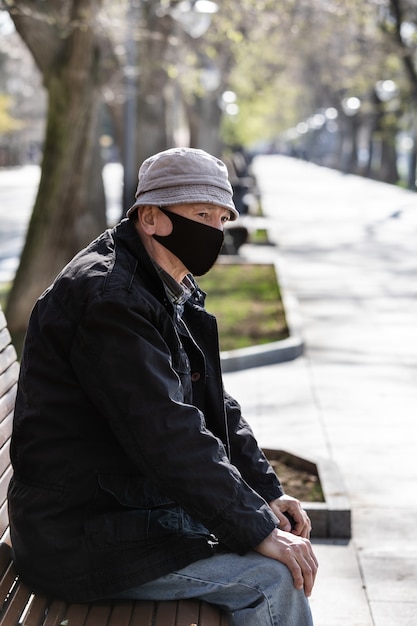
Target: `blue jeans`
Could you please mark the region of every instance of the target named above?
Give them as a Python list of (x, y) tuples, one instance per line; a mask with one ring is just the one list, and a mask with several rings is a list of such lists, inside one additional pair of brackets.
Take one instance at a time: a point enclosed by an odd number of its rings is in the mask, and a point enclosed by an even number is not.
[(170, 600), (197, 598), (220, 606), (230, 615), (232, 624), (236, 626), (312, 626), (313, 622), (308, 601), (303, 591), (295, 589), (291, 573), (285, 565), (275, 560), (262, 556), (254, 551), (243, 556), (231, 553), (218, 554), (208, 559), (198, 561), (182, 569), (145, 584), (112, 596), (119, 599)]

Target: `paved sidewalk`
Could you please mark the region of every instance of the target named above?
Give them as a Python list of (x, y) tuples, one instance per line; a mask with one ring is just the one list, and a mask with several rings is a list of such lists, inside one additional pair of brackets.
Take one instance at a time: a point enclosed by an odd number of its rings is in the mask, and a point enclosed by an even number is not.
[(292, 361), (225, 374), (225, 386), (240, 402), (262, 446), (288, 450), (306, 458), (326, 457), (334, 460), (342, 474), (352, 508), (352, 539), (347, 542), (315, 541), (315, 548), (320, 561), (319, 575), (311, 601), (316, 626), (417, 626), (417, 436), (415, 428), (417, 401), (417, 194), (280, 156), (264, 156), (255, 161), (270, 236), (276, 247), (243, 246), (242, 255), (252, 259), (278, 262), (280, 283), (296, 297), (305, 345), (304, 355)]

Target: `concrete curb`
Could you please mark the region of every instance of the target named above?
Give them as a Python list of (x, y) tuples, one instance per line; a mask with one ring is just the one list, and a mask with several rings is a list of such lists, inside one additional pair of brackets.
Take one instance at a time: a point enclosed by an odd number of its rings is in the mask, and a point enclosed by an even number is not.
[[(225, 373), (283, 362), (291, 361), (302, 355), (304, 350), (304, 341), (302, 337), (300, 316), (298, 310), (298, 303), (295, 297), (290, 293), (282, 282), (279, 270), (279, 262), (276, 260), (269, 263), (274, 265), (281, 292), (281, 298), (283, 302), (289, 334), (288, 338), (278, 341), (230, 351), (221, 352), (222, 371)], [(227, 262), (234, 262), (252, 264), (256, 263), (261, 264), (266, 264), (269, 262), (263, 261), (243, 260), (239, 257), (233, 257), (233, 259), (228, 258)]]
[(351, 539), (351, 511), (350, 502), (338, 467), (331, 459), (323, 458), (310, 459), (302, 458), (292, 452), (262, 448), (265, 456), (272, 460), (278, 460), (295, 469), (307, 471), (318, 477), (324, 498), (324, 502), (302, 502), (302, 506), (309, 516), (312, 524), (312, 530), (311, 535), (312, 539)]

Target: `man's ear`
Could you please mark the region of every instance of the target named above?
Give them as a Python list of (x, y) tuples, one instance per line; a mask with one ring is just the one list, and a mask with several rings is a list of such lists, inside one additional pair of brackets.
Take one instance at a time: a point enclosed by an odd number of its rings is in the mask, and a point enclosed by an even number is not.
[(152, 236), (156, 231), (156, 226), (157, 222), (156, 211), (158, 211), (157, 207), (149, 205), (144, 206), (139, 206), (137, 214), (137, 220), (141, 229), (148, 235)]

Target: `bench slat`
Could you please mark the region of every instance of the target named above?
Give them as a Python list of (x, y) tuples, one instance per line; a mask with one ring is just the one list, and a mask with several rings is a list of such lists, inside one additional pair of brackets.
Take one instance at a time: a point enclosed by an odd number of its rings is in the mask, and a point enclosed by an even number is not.
[(6, 571), (9, 566), (11, 562), (11, 547), (3, 543), (0, 543), (0, 585), (1, 583), (1, 578)]
[(0, 534), (1, 540), (4, 544), (8, 544), (9, 542), (4, 539), (3, 537), (6, 533), (9, 534), (8, 519), (8, 506), (7, 501), (5, 501), (0, 508)]
[(85, 626), (101, 626), (108, 623), (109, 618), (111, 614), (111, 604), (98, 604), (96, 605), (92, 605), (90, 606), (87, 618), (85, 622)]
[(12, 344), (8, 344), (0, 353), (0, 374), (3, 374), (12, 364), (16, 362), (17, 358), (16, 352)]
[(14, 411), (14, 407), (16, 396), (17, 386), (15, 386), (4, 394), (0, 399), (0, 421), (4, 420), (4, 418)]
[(40, 595), (33, 595), (30, 599), (30, 604), (28, 608), (23, 622), (24, 626), (38, 626), (44, 623), (45, 618), (49, 604), (49, 600), (45, 597)]
[(9, 563), (2, 575), (0, 582), (0, 610), (2, 610), (5, 602), (8, 597), (13, 591), (15, 585), (16, 577), (16, 573), (13, 565), (10, 558)]
[(189, 601), (179, 600), (177, 608), (177, 623), (179, 624), (183, 623), (188, 625), (189, 624), (195, 624), (199, 623), (200, 605), (199, 600), (187, 600)]
[(135, 603), (131, 621), (131, 626), (153, 626), (154, 604), (153, 602), (144, 601)]
[(118, 601), (114, 603), (108, 626), (129, 626), (131, 622), (131, 618), (133, 610), (134, 603), (130, 601)]
[(18, 623), (31, 596), (31, 592), (27, 586), (20, 582), (18, 582), (6, 602), (4, 612), (2, 613), (1, 620), (2, 626), (16, 626)]
[(7, 345), (11, 344), (11, 337), (7, 327), (3, 326), (0, 331), (0, 353)]
[[(221, 613), (218, 608), (211, 604), (207, 603), (201, 603), (200, 608), (200, 614), (198, 624), (198, 626), (215, 626), (213, 625), (221, 626), (223, 622)], [(224, 622), (227, 624), (230, 622)]]
[(1, 505), (6, 501), (7, 497), (7, 493), (8, 487), (13, 471), (11, 466), (9, 465), (6, 470), (0, 477), (0, 505)]
[(0, 306), (0, 330), (7, 327), (7, 322), (4, 314)]
[[(0, 396), (2, 396), (17, 382), (19, 373), (19, 366), (16, 361), (12, 361), (1, 373), (0, 378)], [(3, 361), (1, 362), (6, 365)]]
[(155, 626), (175, 626), (176, 622), (176, 616), (177, 610), (176, 602), (172, 601), (165, 601), (162, 603), (158, 603), (156, 613)]
[[(66, 611), (67, 606), (66, 602), (55, 600), (50, 605), (48, 608), (48, 612), (44, 621), (43, 622), (39, 622), (38, 626), (60, 626), (64, 619)], [(33, 626), (37, 626), (34, 623)]]
[(3, 446), (2, 444), (1, 431), (1, 424), (0, 427), (0, 445), (2, 445), (0, 449), (0, 475), (4, 473), (10, 463), (10, 439), (6, 440)]
[(88, 614), (89, 606), (88, 604), (69, 604), (62, 623), (63, 626), (84, 626)]

